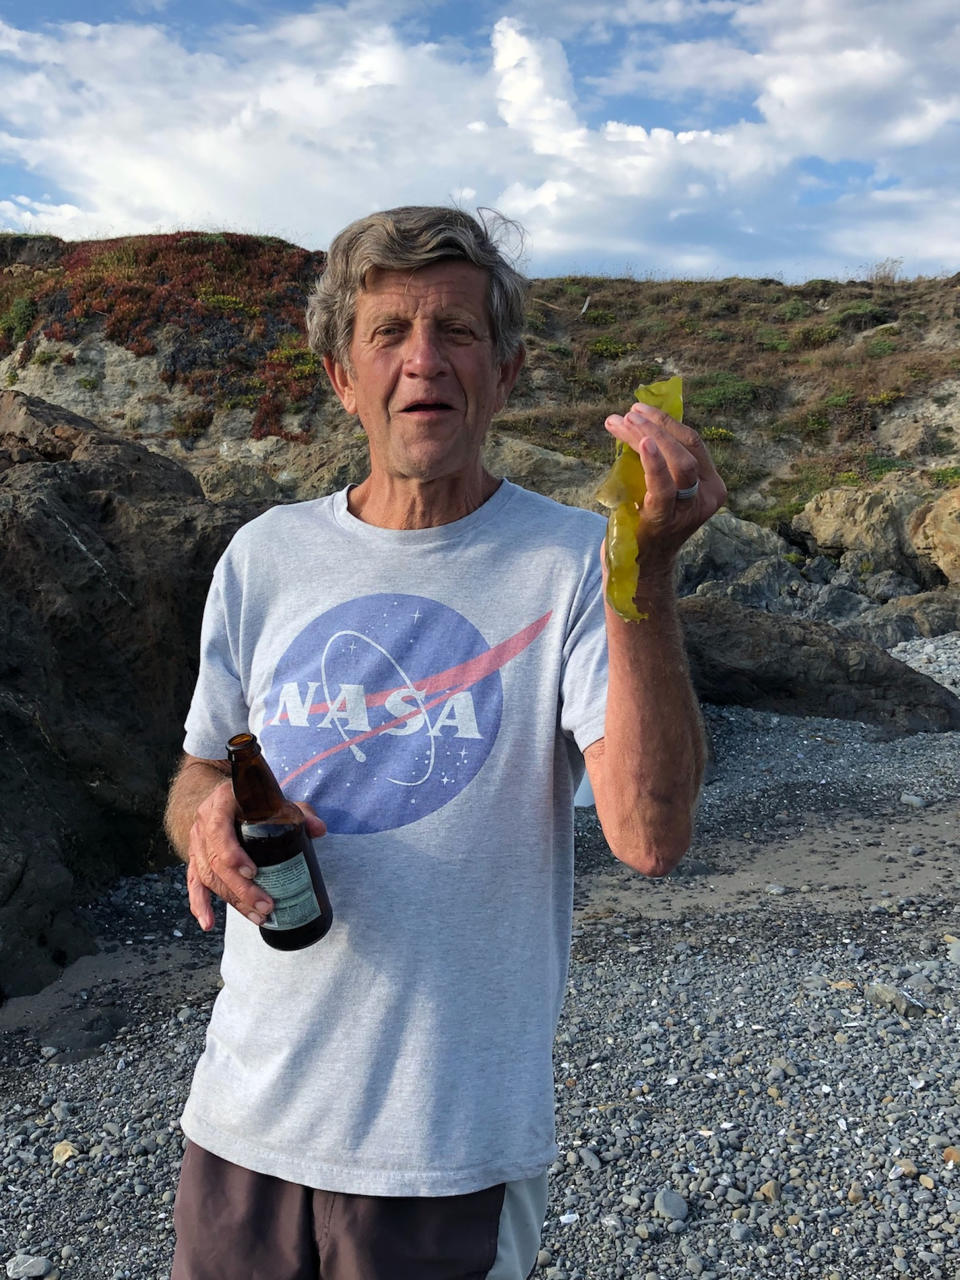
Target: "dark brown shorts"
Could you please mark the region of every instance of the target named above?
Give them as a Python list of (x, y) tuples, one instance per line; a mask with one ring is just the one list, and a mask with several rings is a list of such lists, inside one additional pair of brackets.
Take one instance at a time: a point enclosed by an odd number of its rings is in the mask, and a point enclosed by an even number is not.
[(438, 1197), (378, 1197), (325, 1192), (245, 1170), (188, 1142), (184, 1157), (174, 1213), (177, 1241), (171, 1280), (524, 1280), (534, 1269), (546, 1200), (546, 1176), (499, 1185), (468, 1194)]

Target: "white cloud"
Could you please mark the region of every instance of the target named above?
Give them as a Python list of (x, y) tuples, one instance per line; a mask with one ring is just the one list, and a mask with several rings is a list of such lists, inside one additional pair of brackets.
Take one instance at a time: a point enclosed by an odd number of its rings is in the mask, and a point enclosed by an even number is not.
[(942, 269), (956, 271), (959, 265), (957, 228), (960, 223), (960, 191), (947, 195), (935, 189), (914, 188), (905, 190), (882, 190), (874, 192), (858, 204), (855, 219), (845, 220), (835, 228), (832, 238), (833, 247), (851, 264), (851, 269), (892, 257), (900, 257), (899, 252), (891, 253), (890, 246), (904, 243), (905, 237), (922, 237), (926, 257), (935, 272), (938, 262)]
[[(209, 33), (200, 47), (187, 47), (159, 19), (97, 25), (75, 22), (26, 33), (0, 21), (0, 159), (28, 171), (33, 180), (0, 193), (0, 220), (9, 227), (51, 231), (69, 237), (201, 226), (272, 232), (318, 248), (351, 218), (391, 204), (455, 200), (497, 206), (528, 224), (532, 269), (592, 268), (801, 275), (847, 271), (858, 243), (875, 244), (868, 257), (904, 257), (907, 271), (950, 266), (960, 173), (958, 154), (960, 34), (952, 0), (913, 0), (908, 23), (901, 5), (883, 0), (635, 0), (587, 5), (524, 0), (488, 28), (483, 46), (414, 38), (401, 23), (421, 6), (354, 0)], [(39, 182), (55, 195), (34, 200)], [(164, 0), (136, 0), (154, 10)]]
[[(69, 227), (77, 228), (72, 234), (76, 238), (82, 238), (90, 233), (85, 224), (85, 214), (77, 206), (66, 204), (55, 205), (47, 201), (37, 201), (21, 195), (14, 195), (12, 199), (0, 200), (0, 218), (10, 227), (27, 232), (48, 232), (52, 223), (56, 223), (59, 235), (70, 236)], [(100, 234), (106, 234), (102, 229)]]
[(531, 40), (511, 19), (500, 19), (493, 31), (493, 68), (498, 80), (497, 97), (500, 115), (511, 130), (527, 138), (534, 152), (561, 156), (568, 155), (587, 141), (587, 131), (580, 126), (575, 112), (573, 87), (562, 46), (554, 39)]
[[(390, 199), (445, 198), (476, 170), (475, 136), (466, 125), (489, 110), (489, 101), (426, 47), (404, 48), (390, 28), (347, 23), (344, 16), (341, 42), (332, 41), (328, 21), (287, 21), (264, 31), (242, 30), (224, 40), (217, 53), (189, 53), (161, 28), (123, 25), (95, 28), (73, 24), (49, 36), (17, 40), (18, 65), (0, 65), (0, 99), (7, 129), (0, 139), (0, 152), (53, 179), (87, 212), (89, 233), (105, 221), (135, 231), (201, 223), (286, 231), (314, 244), (359, 210)], [(440, 117), (422, 90), (425, 83), (450, 104)], [(50, 229), (76, 235), (76, 217), (61, 229), (57, 213), (50, 209)], [(464, 134), (455, 152), (448, 143), (450, 129)], [(36, 68), (23, 75), (24, 61)]]
[(738, 47), (732, 40), (718, 37), (670, 42), (663, 36), (653, 37), (636, 35), (627, 41), (611, 75), (592, 77), (593, 88), (603, 93), (615, 93), (619, 98), (628, 93), (641, 93), (669, 101), (683, 100), (691, 96), (715, 101), (728, 96), (754, 92), (762, 85), (764, 72), (761, 59), (750, 50)]

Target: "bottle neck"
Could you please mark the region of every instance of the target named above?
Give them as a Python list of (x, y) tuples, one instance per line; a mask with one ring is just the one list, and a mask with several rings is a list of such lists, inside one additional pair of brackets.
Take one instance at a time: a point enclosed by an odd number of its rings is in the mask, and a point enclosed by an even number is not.
[(234, 794), (239, 808), (241, 821), (260, 822), (278, 815), (291, 807), (266, 761), (262, 756), (260, 747), (253, 735), (240, 735), (228, 744)]

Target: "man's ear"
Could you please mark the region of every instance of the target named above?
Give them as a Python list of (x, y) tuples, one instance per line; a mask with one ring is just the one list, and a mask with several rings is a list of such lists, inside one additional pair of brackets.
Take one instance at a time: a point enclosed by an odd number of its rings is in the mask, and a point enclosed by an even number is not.
[(353, 415), (357, 413), (357, 402), (352, 378), (348, 370), (341, 364), (330, 356), (323, 356), (323, 365), (332, 386), (347, 413)]
[(514, 386), (525, 361), (526, 351), (522, 342), (515, 356), (501, 363), (499, 367), (499, 379), (497, 391), (495, 412), (499, 412), (504, 406)]

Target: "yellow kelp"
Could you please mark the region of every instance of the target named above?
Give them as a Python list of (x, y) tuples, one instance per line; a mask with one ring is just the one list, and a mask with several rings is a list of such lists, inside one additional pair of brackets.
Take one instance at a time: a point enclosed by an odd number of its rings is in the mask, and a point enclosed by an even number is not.
[[(615, 461), (596, 494), (597, 502), (610, 509), (606, 534), (607, 600), (618, 615), (630, 621), (644, 620), (649, 616), (636, 608), (638, 537), (643, 520), (642, 508), (646, 490), (645, 478), (641, 459), (630, 446), (618, 440)], [(669, 379), (638, 387), (634, 393), (635, 401), (662, 410), (678, 421), (683, 420), (682, 377), (676, 376)]]

